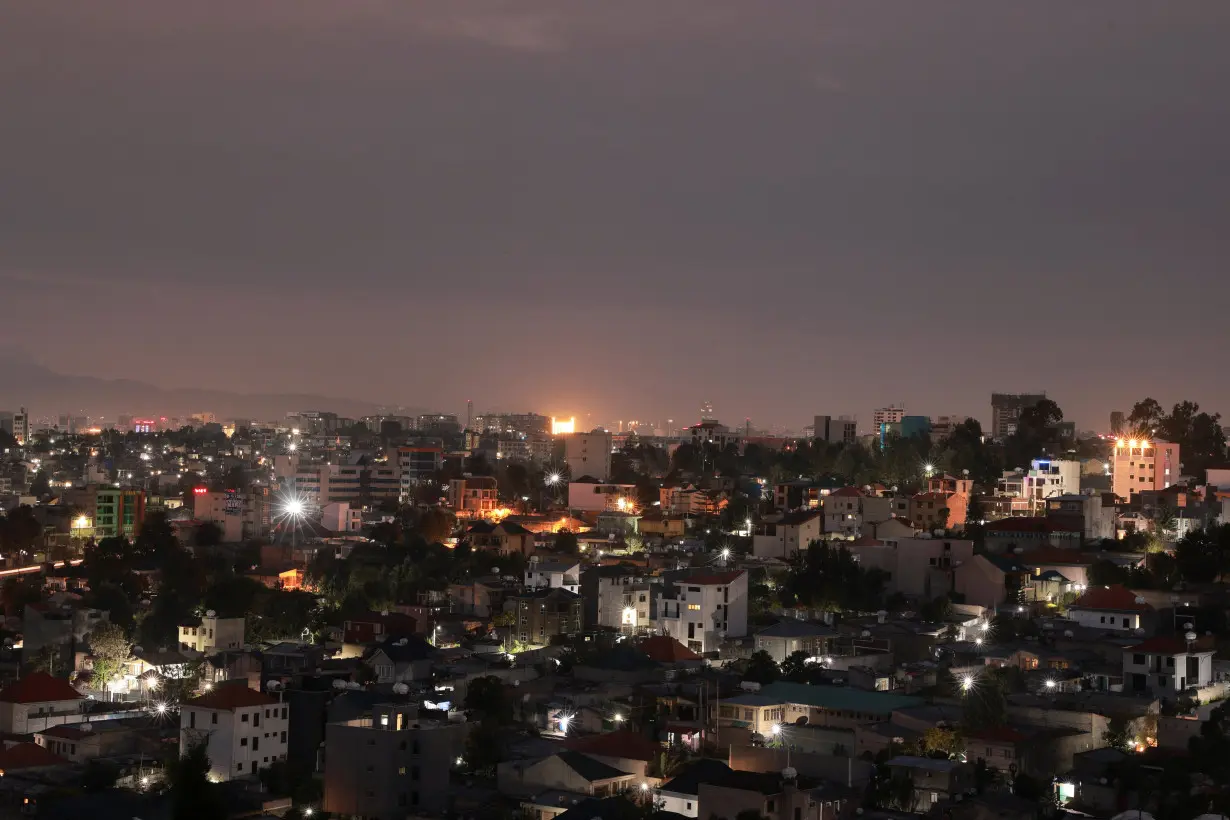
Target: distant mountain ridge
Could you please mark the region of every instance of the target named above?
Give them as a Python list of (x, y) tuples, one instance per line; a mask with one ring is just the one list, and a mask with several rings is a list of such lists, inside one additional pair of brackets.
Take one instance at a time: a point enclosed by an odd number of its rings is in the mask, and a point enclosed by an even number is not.
[[(295, 393), (247, 394), (200, 388), (167, 389), (135, 380), (115, 380), (61, 374), (39, 364), (0, 355), (0, 410), (15, 410), (24, 405), (35, 418), (69, 413), (112, 418), (120, 414), (176, 416), (205, 412), (213, 413), (219, 418), (251, 418), (257, 420), (277, 420), (290, 412), (308, 410), (332, 411), (349, 418), (376, 413), (382, 405), (368, 401)], [(399, 411), (407, 415), (421, 413), (416, 407)]]

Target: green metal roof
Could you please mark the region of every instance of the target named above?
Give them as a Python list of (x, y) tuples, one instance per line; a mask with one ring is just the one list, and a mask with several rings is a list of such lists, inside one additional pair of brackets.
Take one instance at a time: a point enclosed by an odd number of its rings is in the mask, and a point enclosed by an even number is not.
[(924, 704), (924, 698), (863, 690), (847, 687), (811, 685), (779, 681), (762, 687), (759, 694), (785, 702), (836, 711), (863, 712), (887, 714), (894, 710)]

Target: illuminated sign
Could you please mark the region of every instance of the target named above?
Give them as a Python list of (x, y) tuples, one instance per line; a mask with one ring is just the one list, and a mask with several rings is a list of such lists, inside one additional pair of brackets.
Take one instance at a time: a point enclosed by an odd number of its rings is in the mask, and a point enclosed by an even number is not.
[(193, 489), (194, 494), (198, 495), (202, 495), (208, 493), (208, 488), (203, 486), (198, 486)]

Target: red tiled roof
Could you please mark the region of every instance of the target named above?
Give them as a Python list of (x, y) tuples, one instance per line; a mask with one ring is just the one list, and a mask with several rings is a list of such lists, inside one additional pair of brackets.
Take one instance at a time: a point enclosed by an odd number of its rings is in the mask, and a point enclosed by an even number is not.
[(850, 542), (850, 546), (884, 546), (885, 542), (882, 541), (869, 536), (862, 536)]
[(186, 702), (184, 705), (208, 709), (232, 711), (236, 709), (254, 707), (274, 704), (278, 702), (276, 698), (249, 688), (244, 685), (232, 684), (218, 686), (211, 692)]
[(23, 742), (0, 751), (0, 773), (21, 769), (51, 766), (69, 763), (69, 761), (32, 742)]
[(862, 497), (866, 494), (861, 490), (855, 487), (843, 487), (830, 492), (828, 497)]
[(675, 639), (668, 636), (654, 636), (642, 640), (637, 647), (650, 659), (660, 663), (672, 663), (682, 661), (700, 660), (700, 656)]
[[(1181, 638), (1172, 636), (1157, 636), (1149, 639), (1139, 644), (1126, 648), (1130, 651), (1169, 655), (1186, 654), (1189, 650), (1187, 642)], [(1201, 645), (1205, 642), (1198, 640), (1193, 643), (1191, 651), (1200, 652), (1207, 652), (1212, 650)]]
[(681, 579), (676, 583), (686, 585), (726, 585), (733, 582), (745, 573), (743, 570), (733, 570), (726, 572), (694, 576)]
[(44, 672), (33, 672), (9, 686), (0, 692), (0, 702), (29, 704), (83, 699), (83, 695), (79, 692), (66, 680), (54, 677)]
[(593, 756), (621, 758), (633, 760), (653, 761), (663, 752), (663, 747), (641, 734), (625, 729), (604, 734), (579, 737), (567, 740), (563, 745), (570, 750)]
[(1069, 608), (1074, 609), (1105, 610), (1127, 612), (1140, 612), (1151, 611), (1152, 607), (1146, 603), (1137, 601), (1138, 595), (1120, 584), (1107, 587), (1091, 587), (1071, 604)]

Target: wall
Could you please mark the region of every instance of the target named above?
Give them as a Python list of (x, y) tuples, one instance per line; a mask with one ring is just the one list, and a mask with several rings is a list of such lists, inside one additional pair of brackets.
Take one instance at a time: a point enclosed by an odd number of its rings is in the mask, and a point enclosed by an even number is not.
[(781, 748), (759, 747), (732, 744), (729, 749), (728, 764), (732, 769), (762, 772), (779, 772), (788, 765), (796, 769), (800, 775), (821, 778), (842, 784), (862, 785), (870, 781), (875, 771), (874, 764), (851, 757), (816, 754)]

